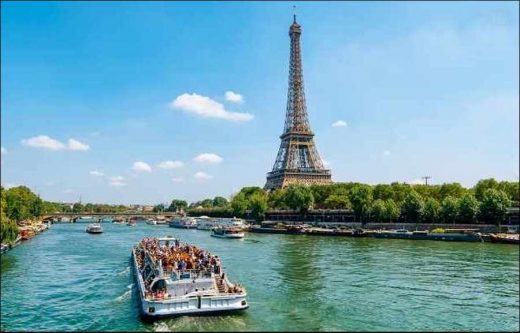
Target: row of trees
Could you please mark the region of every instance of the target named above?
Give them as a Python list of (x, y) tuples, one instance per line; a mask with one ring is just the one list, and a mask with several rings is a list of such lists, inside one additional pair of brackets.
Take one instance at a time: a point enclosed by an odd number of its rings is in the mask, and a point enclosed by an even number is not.
[[(200, 214), (202, 213), (215, 216), (243, 216), (247, 213), (256, 220), (262, 220), (267, 210), (283, 210), (288, 209), (297, 210), (303, 213), (310, 209), (343, 209), (352, 210), (358, 221), (375, 221), (379, 222), (392, 221), (402, 218), (411, 222), (452, 223), (456, 222), (469, 223), (480, 221), (494, 223), (501, 223), (511, 206), (518, 206), (519, 198), (519, 182), (498, 182), (492, 178), (479, 181), (473, 188), (464, 188), (460, 183), (450, 183), (439, 185), (413, 185), (402, 183), (371, 185), (359, 183), (337, 183), (330, 185), (314, 185), (310, 186), (294, 185), (267, 193), (259, 187), (246, 187), (234, 196), (229, 204), (216, 207), (209, 205), (190, 205), (190, 212)], [(211, 202), (210, 198), (201, 202)]]

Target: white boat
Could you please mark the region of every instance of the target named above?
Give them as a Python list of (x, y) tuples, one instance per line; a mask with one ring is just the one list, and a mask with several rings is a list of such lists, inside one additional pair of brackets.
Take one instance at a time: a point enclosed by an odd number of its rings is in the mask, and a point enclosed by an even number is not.
[[(246, 299), (247, 294), (244, 287), (230, 282), (222, 270), (222, 263), (217, 257), (204, 250), (199, 249), (191, 245), (181, 243), (173, 237), (165, 237), (157, 239), (144, 239), (132, 248), (132, 255), (134, 272), (137, 282), (140, 305), (140, 312), (144, 319), (156, 319), (174, 316), (196, 314), (218, 314), (246, 310), (249, 306)], [(191, 265), (195, 258), (194, 253), (198, 253), (205, 263), (195, 269), (190, 266), (184, 266), (185, 261), (179, 262), (175, 261), (163, 263), (162, 259), (156, 259), (149, 250), (158, 248), (162, 251), (178, 254)], [(191, 254), (183, 250), (189, 245)]]
[(223, 218), (218, 220), (218, 223), (220, 226), (227, 227), (237, 228), (243, 230), (247, 229), (248, 227), (244, 220), (239, 218), (234, 217), (232, 218)]
[(157, 221), (154, 219), (150, 218), (146, 220), (146, 224), (155, 225), (157, 224)]
[(244, 233), (241, 229), (237, 228), (229, 227), (218, 227), (213, 229), (213, 233), (210, 235), (214, 237), (225, 238), (232, 238), (236, 239), (244, 237)]
[(196, 218), (197, 224), (197, 229), (200, 230), (211, 230), (216, 227), (218, 226), (218, 222), (216, 219), (208, 217), (209, 216), (201, 216)]
[(178, 228), (191, 229), (195, 229), (197, 226), (197, 222), (194, 218), (190, 217), (177, 217), (173, 219), (172, 219), (169, 224), (170, 227)]
[(91, 223), (93, 224), (89, 224), (86, 228), (86, 232), (96, 234), (102, 233), (104, 231), (99, 223)]

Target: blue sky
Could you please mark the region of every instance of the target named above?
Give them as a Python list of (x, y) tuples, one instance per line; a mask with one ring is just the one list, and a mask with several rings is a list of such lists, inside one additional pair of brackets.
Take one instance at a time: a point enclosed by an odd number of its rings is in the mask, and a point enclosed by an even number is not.
[[(288, 28), (292, 21), (292, 2), (203, 3), (71, 2), (2, 2), (1, 181), (4, 186), (26, 184), (48, 200), (92, 202), (155, 204), (177, 198), (196, 200), (219, 195), (229, 196), (244, 186), (263, 185), (276, 156), (285, 115), (289, 53)], [(494, 177), (501, 180), (519, 180), (519, 67), (518, 2), (306, 2), (297, 4), (298, 21), (303, 27), (302, 42), (304, 76), (308, 111), (319, 153), (332, 170), (333, 180), (371, 183), (416, 182), (428, 174), (432, 183), (458, 182), (471, 187), (481, 178)], [(347, 126), (331, 126), (341, 119)]]

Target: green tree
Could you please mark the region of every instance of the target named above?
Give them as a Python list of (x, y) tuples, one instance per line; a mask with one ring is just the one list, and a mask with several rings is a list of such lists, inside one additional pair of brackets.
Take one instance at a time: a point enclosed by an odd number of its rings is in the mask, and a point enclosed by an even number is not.
[(389, 199), (385, 201), (385, 220), (387, 220), (391, 222), (399, 218), (400, 214), (400, 209), (397, 205), (392, 199)]
[(6, 195), (5, 191), (3, 187), (1, 187), (0, 192), (1, 205), (0, 220), (0, 235), (1, 243), (12, 243), (16, 238), (18, 234), (18, 228), (16, 222), (8, 218), (7, 213), (7, 204)]
[(292, 209), (300, 210), (300, 212), (304, 212), (311, 208), (313, 204), (314, 200), (313, 195), (309, 187), (303, 185), (297, 184), (292, 184), (288, 186), (286, 192), (285, 201), (287, 206)]
[(502, 223), (511, 205), (511, 201), (506, 193), (502, 191), (490, 188), (483, 193), (480, 209), (483, 220), (489, 222), (495, 223), (499, 225)]
[(520, 200), (519, 198), (520, 192), (519, 182), (515, 181), (503, 181), (498, 183), (498, 185), (497, 189), (501, 190), (508, 194), (509, 197), (518, 207)]
[(268, 198), (268, 206), (273, 209), (282, 209), (286, 208), (285, 199), (285, 190), (281, 189), (277, 189), (270, 192), (269, 191)]
[(462, 197), (465, 193), (468, 193), (468, 190), (463, 187), (460, 183), (445, 183), (440, 186), (439, 191), (439, 200), (445, 200), (443, 199), (449, 196), (450, 196), (454, 198), (458, 198)]
[(234, 196), (231, 201), (231, 205), (233, 212), (234, 216), (243, 216), (248, 208), (248, 201), (246, 198), (245, 194), (241, 192), (240, 192)]
[(209, 208), (213, 207), (213, 200), (211, 199), (205, 199), (203, 200), (198, 204), (204, 208)]
[(167, 210), (167, 211), (171, 212), (175, 212), (179, 210), (186, 210), (186, 209), (188, 206), (187, 202), (185, 200), (173, 199), (170, 204), (170, 205)]
[(458, 210), (459, 210), (458, 214), (459, 220), (464, 223), (471, 222), (469, 223), (474, 223), (479, 213), (479, 203), (475, 197), (471, 194), (466, 194), (461, 198), (459, 200), (459, 205)]
[(424, 213), (424, 202), (422, 198), (416, 191), (412, 190), (406, 197), (403, 204), (402, 209), (407, 221), (420, 222), (422, 217)]
[(484, 196), (484, 193), (489, 189), (498, 189), (498, 182), (493, 178), (490, 178), (486, 179), (482, 179), (478, 181), (478, 182), (473, 188), (474, 193), (477, 200), (482, 201)]
[(451, 196), (446, 196), (448, 197), (444, 198), (441, 204), (441, 215), (445, 223), (454, 223), (456, 218), (459, 214), (459, 208), (458, 199)]
[(373, 197), (375, 200), (379, 199), (384, 200), (388, 200), (393, 198), (393, 190), (391, 185), (385, 184), (379, 184), (374, 186), (373, 191)]
[(165, 210), (165, 205), (161, 203), (159, 204), (154, 206), (153, 211), (154, 212), (164, 212)]
[(72, 210), (75, 213), (79, 213), (84, 212), (84, 205), (80, 203), (74, 203)]
[(397, 205), (401, 206), (403, 203), (407, 195), (412, 191), (412, 187), (410, 185), (402, 183), (395, 182), (390, 184), (392, 191), (392, 199), (394, 200)]
[(325, 201), (323, 205), (323, 208), (332, 209), (349, 209), (351, 208), (351, 204), (347, 195), (335, 194), (331, 194)]
[(425, 201), (424, 209), (424, 213), (423, 217), (426, 222), (434, 223), (437, 222), (440, 216), (441, 211), (441, 207), (439, 203), (436, 199), (432, 198), (427, 198)]
[(217, 196), (213, 199), (212, 206), (215, 207), (226, 207), (229, 203), (227, 199), (221, 196)]
[(357, 220), (358, 221), (366, 220), (369, 215), (372, 202), (372, 189), (370, 185), (362, 184), (355, 184), (350, 190), (349, 194), (349, 198)]
[(256, 192), (249, 198), (249, 208), (251, 211), (251, 216), (257, 221), (261, 221), (265, 218), (265, 213), (268, 207), (267, 199), (267, 195), (262, 193)]
[(42, 200), (28, 188), (24, 186), (18, 186), (6, 190), (4, 194), (6, 202), (6, 214), (8, 218), (16, 222), (40, 216), (42, 211)]
[(371, 215), (372, 219), (376, 222), (383, 222), (387, 217), (387, 207), (385, 203), (386, 202), (381, 199), (377, 199), (372, 203), (371, 210)]

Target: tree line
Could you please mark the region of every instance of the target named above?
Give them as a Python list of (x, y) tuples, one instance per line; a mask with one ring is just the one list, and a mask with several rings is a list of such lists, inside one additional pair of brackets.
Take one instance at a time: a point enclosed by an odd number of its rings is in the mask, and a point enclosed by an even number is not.
[[(451, 223), (474, 223), (479, 222), (502, 223), (510, 207), (519, 205), (519, 182), (499, 181), (491, 178), (480, 180), (473, 188), (466, 188), (458, 183), (447, 183), (439, 185), (417, 185), (398, 183), (372, 185), (352, 182), (327, 185), (294, 185), (268, 192), (259, 187), (245, 187), (232, 197), (229, 204), (216, 207), (212, 205), (188, 207), (188, 211), (194, 215), (229, 216), (245, 217), (246, 215), (258, 221), (262, 220), (268, 210), (296, 210), (303, 214), (310, 209), (342, 209), (352, 211), (357, 221), (368, 222), (391, 222), (400, 219), (410, 222)], [(201, 201), (209, 203), (211, 199)]]

